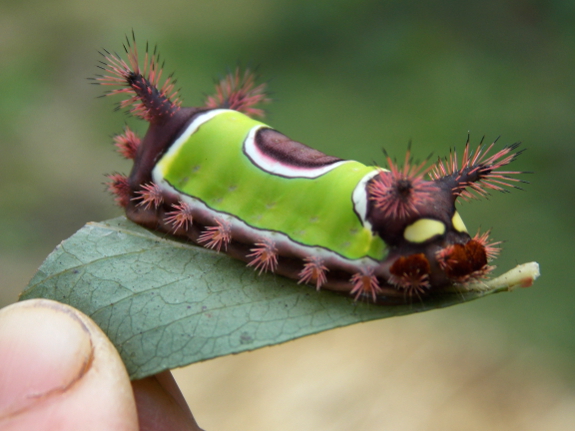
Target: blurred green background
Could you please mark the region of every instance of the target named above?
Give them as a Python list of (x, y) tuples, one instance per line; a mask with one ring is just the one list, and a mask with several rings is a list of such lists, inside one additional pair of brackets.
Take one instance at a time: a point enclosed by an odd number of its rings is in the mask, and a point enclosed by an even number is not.
[(401, 159), (411, 139), (415, 156), (446, 155), (451, 147), (462, 148), (469, 130), (473, 143), (485, 135), (488, 142), (500, 135), (499, 146), (521, 140), (526, 151), (512, 168), (531, 172), (526, 190), (494, 194), (490, 199), (461, 204), (460, 211), (470, 231), (493, 228), (492, 238), (505, 241), (503, 253), (497, 262), (500, 272), (525, 261), (539, 261), (543, 274), (534, 287), (433, 313), (443, 327), (465, 327), (481, 333), (482, 321), (497, 328), (508, 349), (532, 349), (546, 354), (546, 360), (533, 366), (557, 368), (562, 381), (575, 389), (575, 296), (572, 278), (575, 252), (574, 181), (569, 178), (575, 167), (575, 3), (567, 0), (401, 1), (351, 0), (313, 1), (302, 0), (124, 1), (4, 1), (0, 3), (0, 235), (0, 306), (13, 302), (51, 249), (87, 222), (121, 215), (103, 186), (105, 172), (129, 172), (130, 165), (113, 152), (110, 138), (127, 123), (143, 134), (145, 124), (113, 109), (117, 100), (97, 98), (103, 91), (85, 79), (98, 73), (99, 48), (121, 51), (125, 34), (133, 29), (142, 47), (145, 41), (158, 44), (168, 72), (175, 71), (186, 106), (202, 103), (203, 95), (212, 91), (214, 78), (238, 62), (259, 65), (259, 73), (268, 80), (274, 103), (268, 107), (267, 123), (291, 137), (333, 155), (369, 163), (384, 163), (381, 147)]

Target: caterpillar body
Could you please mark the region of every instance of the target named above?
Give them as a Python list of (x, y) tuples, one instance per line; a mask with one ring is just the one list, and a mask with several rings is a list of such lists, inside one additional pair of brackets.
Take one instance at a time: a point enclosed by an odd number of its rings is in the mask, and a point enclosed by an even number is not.
[(473, 282), (484, 277), (494, 268), (489, 263), (499, 252), (499, 242), (490, 242), (488, 233), (470, 236), (455, 206), (457, 200), (484, 196), (490, 190), (503, 191), (521, 181), (514, 176), (522, 172), (501, 169), (518, 157), (517, 142), (490, 155), (493, 144), (472, 150), (468, 140), (460, 161), (455, 151), (434, 165), (412, 164), (409, 152), (401, 165), (387, 157), (388, 169), (330, 156), (291, 139), (252, 117), (264, 115), (255, 105), (268, 101), (264, 85), (256, 85), (254, 74), (236, 69), (217, 84), (215, 95), (208, 97), (203, 107), (182, 107), (171, 76), (162, 83), (157, 54), (147, 51), (141, 68), (135, 41), (126, 39), (127, 61), (104, 50), (103, 73), (95, 78), (96, 84), (118, 86), (107, 95), (121, 94), (128, 97), (119, 104), (150, 124), (142, 140), (128, 128), (114, 140), (122, 156), (135, 161), (130, 175), (111, 174), (107, 185), (129, 219), (148, 228), (161, 231), (242, 260), (260, 273), (270, 271), (322, 289), (338, 291), (359, 299), (388, 304), (422, 300), (453, 285), (464, 291)]

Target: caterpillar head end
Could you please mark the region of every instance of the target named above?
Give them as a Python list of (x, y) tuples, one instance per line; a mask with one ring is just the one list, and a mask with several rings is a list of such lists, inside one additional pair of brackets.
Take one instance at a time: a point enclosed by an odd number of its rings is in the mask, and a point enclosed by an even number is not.
[[(424, 164), (410, 165), (409, 152), (401, 169), (388, 158), (389, 170), (382, 170), (367, 185), (368, 203), (367, 220), (373, 228), (390, 247), (388, 258), (381, 264), (382, 278), (387, 278), (393, 286), (409, 295), (422, 296), (431, 289), (454, 284), (463, 285), (486, 277), (494, 268), (490, 263), (499, 253), (499, 243), (489, 241), (489, 232), (471, 237), (455, 206), (458, 197), (465, 199), (487, 195), (488, 190), (507, 191), (506, 187), (517, 188), (516, 182), (524, 182), (512, 176), (523, 172), (502, 170), (504, 166), (512, 162), (521, 152), (513, 152), (519, 144), (510, 145), (489, 157), (493, 144), (485, 148), (481, 145), (472, 152), (467, 141), (462, 161), (458, 162), (456, 153), (452, 152), (448, 161), (440, 160), (436, 165), (426, 168)], [(423, 178), (429, 172), (429, 179)]]

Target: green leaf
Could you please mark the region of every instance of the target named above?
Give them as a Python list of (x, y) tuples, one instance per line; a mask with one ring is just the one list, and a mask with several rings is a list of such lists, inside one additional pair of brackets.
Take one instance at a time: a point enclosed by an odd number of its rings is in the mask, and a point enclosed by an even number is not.
[(453, 305), (498, 292), (536, 277), (533, 267), (521, 275), (498, 283), (494, 279), (482, 292), (451, 293), (401, 306), (381, 306), (360, 302), (326, 291), (316, 292), (313, 287), (299, 285), (294, 281), (271, 274), (258, 275), (243, 263), (206, 249), (168, 239), (120, 217), (109, 221), (87, 224), (70, 238), (61, 243), (47, 258), (21, 296), (21, 300), (40, 297), (52, 299), (72, 305), (91, 317), (106, 333), (120, 352), (132, 379), (139, 379), (165, 370), (216, 357), (271, 345), (334, 328), (365, 321), (413, 313)]

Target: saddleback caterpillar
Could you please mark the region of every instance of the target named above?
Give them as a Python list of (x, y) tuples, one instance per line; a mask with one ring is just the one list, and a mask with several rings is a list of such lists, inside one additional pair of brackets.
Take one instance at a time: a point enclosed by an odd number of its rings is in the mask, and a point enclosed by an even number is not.
[(330, 156), (291, 139), (252, 117), (262, 117), (264, 112), (254, 106), (267, 101), (264, 84), (256, 86), (254, 74), (236, 69), (217, 84), (215, 95), (207, 97), (203, 107), (182, 107), (171, 76), (163, 80), (158, 54), (146, 51), (140, 66), (135, 41), (126, 40), (127, 60), (105, 51), (102, 69), (106, 72), (94, 78), (97, 84), (118, 87), (105, 94), (125, 96), (119, 105), (150, 124), (142, 140), (128, 128), (114, 139), (119, 153), (135, 162), (130, 175), (110, 174), (108, 187), (130, 220), (151, 229), (167, 233), (244, 261), (257, 272), (274, 272), (321, 289), (328, 289), (378, 303), (400, 303), (420, 300), (454, 286), (461, 291), (478, 288), (476, 283), (494, 269), (490, 264), (499, 251), (499, 242), (491, 242), (488, 232), (471, 236), (455, 207), (456, 200), (485, 196), (490, 190), (504, 191), (521, 181), (514, 176), (522, 172), (503, 169), (519, 155), (517, 143), (492, 152), (494, 144), (471, 148), (468, 140), (461, 158), (453, 151), (434, 165), (412, 164), (409, 151), (403, 163), (397, 164), (387, 156), (388, 169)]

